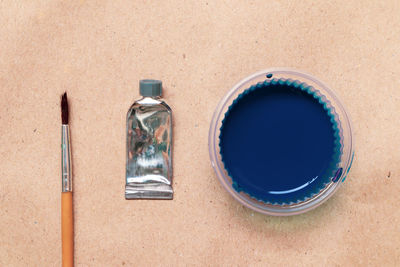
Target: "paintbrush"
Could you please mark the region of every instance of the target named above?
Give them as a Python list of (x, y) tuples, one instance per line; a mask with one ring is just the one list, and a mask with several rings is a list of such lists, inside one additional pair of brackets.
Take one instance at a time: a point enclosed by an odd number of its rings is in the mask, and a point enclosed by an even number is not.
[(72, 181), (72, 172), (71, 151), (70, 146), (69, 117), (67, 94), (65, 91), (61, 98), (62, 135), (61, 145), (62, 155), (62, 185), (61, 208), (61, 217), (62, 239), (62, 267), (69, 267), (74, 265), (74, 231), (73, 208)]

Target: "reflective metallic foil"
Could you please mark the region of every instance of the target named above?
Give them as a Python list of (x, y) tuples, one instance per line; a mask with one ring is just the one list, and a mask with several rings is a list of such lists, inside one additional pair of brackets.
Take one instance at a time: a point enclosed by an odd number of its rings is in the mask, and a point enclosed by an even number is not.
[(125, 199), (173, 199), (172, 178), (172, 115), (171, 110), (168, 105), (157, 97), (146, 97), (134, 103), (127, 113), (126, 166), (126, 176)]

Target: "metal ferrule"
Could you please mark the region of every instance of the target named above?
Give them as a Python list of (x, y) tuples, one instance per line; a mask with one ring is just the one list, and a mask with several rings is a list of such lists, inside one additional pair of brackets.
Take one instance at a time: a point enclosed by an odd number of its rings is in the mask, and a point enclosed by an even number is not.
[(70, 141), (69, 126), (64, 124), (62, 126), (62, 138), (61, 142), (62, 158), (62, 192), (72, 192), (72, 171), (71, 156)]

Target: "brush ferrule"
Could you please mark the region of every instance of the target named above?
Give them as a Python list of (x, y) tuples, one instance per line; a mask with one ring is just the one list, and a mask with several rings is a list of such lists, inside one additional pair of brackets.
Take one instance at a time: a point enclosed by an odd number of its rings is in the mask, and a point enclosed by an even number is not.
[(72, 171), (71, 156), (70, 141), (69, 126), (63, 123), (62, 128), (62, 138), (61, 142), (62, 158), (62, 192), (72, 192)]

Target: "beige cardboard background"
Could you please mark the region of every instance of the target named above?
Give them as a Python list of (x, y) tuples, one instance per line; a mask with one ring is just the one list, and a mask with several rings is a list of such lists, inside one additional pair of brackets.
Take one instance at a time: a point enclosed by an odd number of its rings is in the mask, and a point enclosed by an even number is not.
[[(71, 106), (71, 121), (75, 186), (76, 246), (76, 265), (81, 266), (158, 266), (195, 265), (200, 266), (297, 265), (400, 265), (400, 115), (400, 1), (386, 1), (240, 1), (118, 1), (16, 1), (0, 1), (0, 266), (60, 266), (60, 94), (67, 89)], [(285, 66), (304, 70), (327, 82), (339, 95), (352, 117), (356, 142), (356, 158), (350, 176), (334, 197), (318, 209), (303, 215), (287, 218), (278, 218), (256, 214), (235, 202), (221, 187), (209, 163), (207, 137), (212, 113), (219, 99), (239, 80), (256, 71), (275, 66)], [(138, 96), (137, 80), (150, 77), (163, 80), (166, 100), (174, 111), (174, 179), (175, 199), (171, 201), (124, 201), (125, 114), (129, 106)]]

